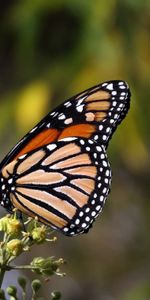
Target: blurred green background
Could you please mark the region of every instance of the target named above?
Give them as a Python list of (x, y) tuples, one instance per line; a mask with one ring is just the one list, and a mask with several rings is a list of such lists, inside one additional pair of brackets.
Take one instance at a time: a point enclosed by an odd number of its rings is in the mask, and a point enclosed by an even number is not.
[[(56, 278), (43, 286), (43, 293), (47, 294), (49, 288), (62, 290), (64, 300), (150, 300), (150, 217), (149, 184), (148, 180), (149, 170), (148, 149), (150, 144), (148, 139), (150, 130), (149, 124), (150, 114), (150, 0), (132, 0), (92, 0), (70, 0), (24, 0), (20, 1), (2, 0), (0, 4), (0, 158), (2, 159), (15, 143), (49, 111), (64, 100), (83, 90), (106, 80), (117, 79), (126, 80), (131, 88), (132, 95), (131, 108), (127, 117), (123, 123), (118, 129), (109, 147), (109, 157), (114, 174), (111, 193), (102, 214), (96, 221), (92, 230), (86, 235), (72, 238), (68, 238), (58, 234), (58, 243), (50, 249), (42, 246), (35, 249), (37, 255), (56, 255), (64, 257), (69, 263), (66, 267), (67, 277), (63, 279)], [(24, 262), (28, 259), (24, 256)]]

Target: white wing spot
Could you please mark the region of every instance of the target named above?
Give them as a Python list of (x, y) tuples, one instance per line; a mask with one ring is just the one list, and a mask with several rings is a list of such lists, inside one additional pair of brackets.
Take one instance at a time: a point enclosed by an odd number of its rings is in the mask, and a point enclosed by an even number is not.
[(83, 101), (85, 97), (83, 98), (79, 100), (78, 99), (77, 105), (80, 105)]
[(84, 105), (79, 105), (81, 106), (77, 106), (76, 109), (78, 112), (82, 112), (84, 107)]
[(84, 140), (80, 140), (80, 144), (83, 145), (85, 144), (85, 141)]
[(72, 105), (71, 104), (70, 102), (66, 102), (65, 104), (64, 102), (64, 106), (68, 107)]
[(115, 101), (113, 101), (112, 105), (115, 106), (117, 105), (117, 102)]
[(95, 204), (95, 200), (92, 200), (91, 203), (93, 206)]
[(85, 223), (84, 222), (81, 226), (83, 227), (81, 228), (84, 228), (88, 225)]
[(96, 216), (96, 212), (94, 210), (91, 214), (91, 216), (94, 216), (92, 217)]
[(58, 140), (61, 141), (67, 141), (68, 142), (73, 141), (77, 139), (76, 137), (68, 137)]
[(100, 202), (103, 202), (104, 198), (104, 196), (100, 196)]
[(96, 205), (96, 210), (99, 211), (101, 207), (99, 204), (97, 207)]
[(37, 128), (37, 126), (33, 128), (30, 132), (31, 133), (33, 133)]
[(86, 151), (90, 151), (90, 147), (86, 147)]
[(51, 151), (55, 149), (57, 147), (56, 144), (51, 144), (47, 146), (47, 149)]
[(64, 232), (68, 232), (69, 230), (70, 229), (66, 227), (63, 229)]
[(80, 222), (80, 219), (76, 219), (75, 223), (77, 226)]
[(100, 146), (96, 146), (97, 151), (99, 152), (103, 151), (102, 150)]
[(10, 184), (14, 181), (13, 180), (11, 177), (8, 181), (9, 185)]
[(59, 120), (64, 120), (66, 118), (64, 114), (60, 114), (58, 117)]
[(85, 212), (88, 213), (90, 210), (90, 208), (86, 208)]
[(104, 141), (107, 140), (107, 136), (105, 135), (104, 134), (102, 138)]
[(111, 83), (107, 85), (107, 89), (112, 90), (113, 90), (113, 84)]
[(103, 125), (100, 125), (99, 128), (100, 132), (103, 128)]
[(107, 175), (105, 176), (109, 176), (109, 170), (106, 170), (105, 174)]
[(67, 125), (73, 122), (73, 119), (71, 118), (69, 118), (67, 119), (63, 122)]
[(94, 140), (97, 140), (98, 139), (98, 135), (97, 134), (94, 138)]
[(81, 217), (85, 214), (81, 211), (80, 213), (79, 213), (80, 218)]

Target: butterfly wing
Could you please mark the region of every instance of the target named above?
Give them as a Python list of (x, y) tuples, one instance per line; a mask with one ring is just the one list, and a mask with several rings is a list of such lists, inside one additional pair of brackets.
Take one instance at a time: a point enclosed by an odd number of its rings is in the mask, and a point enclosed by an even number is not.
[[(81, 233), (86, 232), (102, 209), (106, 198), (109, 192), (111, 181), (111, 172), (104, 146), (99, 146), (91, 139), (86, 139), (73, 137), (71, 138), (65, 138), (33, 151), (15, 160), (3, 168), (2, 174), (5, 186), (2, 192), (2, 199), (7, 194), (11, 201), (7, 202), (26, 214), (34, 217), (37, 216), (42, 222), (60, 230), (66, 235), (71, 236)], [(6, 203), (6, 199), (2, 201)]]
[(100, 84), (81, 93), (73, 97), (66, 101), (53, 111), (50, 113), (25, 136), (8, 154), (4, 159), (0, 165), (0, 170), (8, 163), (22, 155), (40, 147), (51, 143), (63, 138), (73, 136), (87, 138), (95, 138), (99, 144), (104, 144), (106, 148), (109, 141), (118, 124), (123, 120), (130, 106), (130, 92), (127, 83), (115, 80), (117, 81), (111, 81)]
[(130, 103), (130, 92), (126, 83), (122, 81), (113, 81), (103, 83), (81, 93), (65, 102), (49, 114), (20, 141), (4, 159), (0, 166), (0, 183), (1, 205), (11, 211), (14, 206), (29, 215), (34, 216), (38, 216), (40, 220), (46, 224), (50, 224), (67, 235), (75, 235), (87, 231), (102, 208), (110, 188), (111, 178), (111, 172), (106, 153), (106, 148), (113, 133), (128, 111)]

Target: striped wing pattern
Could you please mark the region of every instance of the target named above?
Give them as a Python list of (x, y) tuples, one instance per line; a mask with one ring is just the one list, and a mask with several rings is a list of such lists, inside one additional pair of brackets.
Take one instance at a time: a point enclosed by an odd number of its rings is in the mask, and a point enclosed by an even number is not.
[[(33, 216), (37, 215), (42, 222), (50, 225), (61, 230), (67, 235), (75, 235), (87, 231), (89, 227), (102, 209), (104, 203), (109, 191), (111, 180), (111, 173), (104, 147), (99, 146), (92, 140), (73, 138), (63, 139), (54, 144), (50, 144), (43, 148), (19, 158), (8, 165), (3, 170), (3, 178), (5, 178), (3, 185), (8, 186), (9, 181), (9, 192), (12, 205), (19, 208), (23, 212), (29, 215)], [(3, 190), (2, 197), (6, 196), (6, 190)]]
[(105, 82), (87, 90), (71, 98), (63, 103), (50, 113), (35, 126), (8, 154), (0, 164), (0, 170), (7, 164), (18, 157), (42, 146), (46, 145), (63, 138), (77, 136), (75, 137), (91, 138), (98, 133), (98, 140), (99, 144), (104, 144), (106, 148), (111, 137), (120, 122), (123, 120), (127, 113), (130, 105), (130, 91), (126, 82), (125, 81), (113, 81)]
[(122, 81), (113, 81), (100, 84), (77, 95), (66, 101), (48, 115), (23, 138), (9, 153), (4, 159), (0, 165), (0, 185), (1, 205), (11, 212), (14, 206), (26, 214), (32, 216), (37, 216), (40, 221), (57, 229), (69, 236), (78, 235), (76, 234), (87, 232), (95, 219), (101, 211), (110, 189), (111, 181), (111, 171), (106, 152), (106, 149), (114, 131), (126, 115), (130, 105), (130, 92), (126, 83)]

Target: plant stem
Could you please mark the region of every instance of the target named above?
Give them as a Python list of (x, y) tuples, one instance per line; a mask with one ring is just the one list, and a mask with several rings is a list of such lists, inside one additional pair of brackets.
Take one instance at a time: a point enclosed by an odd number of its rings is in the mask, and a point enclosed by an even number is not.
[(3, 279), (4, 279), (5, 271), (6, 271), (5, 268), (1, 268), (0, 271), (0, 289), (2, 287)]
[(26, 294), (24, 290), (22, 293), (22, 300), (26, 300)]
[(30, 269), (28, 270), (32, 269), (35, 270), (40, 268), (38, 267), (27, 265), (17, 266), (13, 265), (9, 265), (9, 270), (14, 269), (18, 270), (22, 269), (20, 270), (25, 269)]

